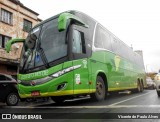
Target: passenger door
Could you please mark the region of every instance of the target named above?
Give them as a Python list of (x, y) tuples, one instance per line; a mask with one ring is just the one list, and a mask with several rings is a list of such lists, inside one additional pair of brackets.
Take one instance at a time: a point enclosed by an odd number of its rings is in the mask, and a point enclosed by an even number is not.
[(74, 25), (72, 25), (71, 30), (72, 30), (71, 39), (71, 44), (72, 50), (71, 48), (72, 54), (73, 64), (74, 70), (73, 75), (74, 73), (74, 94), (78, 94), (89, 93), (90, 89), (89, 80), (89, 69), (88, 58), (87, 58), (88, 56), (86, 48), (85, 37), (84, 30), (85, 28), (80, 26)]

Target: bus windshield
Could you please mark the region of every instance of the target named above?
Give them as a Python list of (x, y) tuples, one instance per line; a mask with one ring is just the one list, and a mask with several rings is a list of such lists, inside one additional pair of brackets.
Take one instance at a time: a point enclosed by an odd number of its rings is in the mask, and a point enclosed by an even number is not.
[[(66, 31), (59, 32), (58, 29), (58, 18), (51, 20), (31, 30), (31, 31), (26, 39), (25, 46), (31, 47), (27, 45), (30, 45), (30, 40), (35, 41), (31, 44), (35, 44), (31, 46), (33, 48), (29, 48), (25, 47), (22, 53), (22, 59), (20, 65), (20, 72), (25, 72), (25, 71), (29, 72), (36, 71), (49, 67), (51, 62), (55, 61), (66, 56), (67, 56), (67, 50), (66, 35)], [(34, 35), (34, 40), (31, 39), (31, 35)]]

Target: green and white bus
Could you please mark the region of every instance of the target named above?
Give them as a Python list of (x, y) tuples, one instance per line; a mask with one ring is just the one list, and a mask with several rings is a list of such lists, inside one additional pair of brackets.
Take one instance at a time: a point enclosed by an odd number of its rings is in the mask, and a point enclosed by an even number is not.
[(143, 61), (143, 57), (137, 53), (135, 53), (132, 49), (106, 29), (103, 26), (93, 19), (85, 14), (77, 11), (67, 11), (52, 17), (44, 21), (37, 25), (31, 30), (26, 39), (13, 39), (8, 42), (6, 46), (6, 51), (9, 52), (12, 44), (21, 42), (24, 43), (20, 64), (19, 68), (18, 81), (19, 94), (22, 99), (29, 98), (50, 97), (56, 102), (62, 102), (67, 99), (75, 97), (90, 95), (93, 100), (101, 101), (105, 99), (108, 92), (126, 90), (132, 89), (137, 91), (142, 92), (144, 87), (146, 87), (145, 76), (145, 71)]

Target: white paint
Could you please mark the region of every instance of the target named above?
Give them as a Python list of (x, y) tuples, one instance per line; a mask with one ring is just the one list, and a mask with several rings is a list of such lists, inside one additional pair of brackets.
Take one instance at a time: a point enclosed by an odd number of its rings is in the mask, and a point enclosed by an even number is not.
[(147, 92), (147, 93), (133, 97), (127, 99), (114, 103), (108, 106), (113, 106), (127, 101), (140, 97), (147, 95), (153, 92)]

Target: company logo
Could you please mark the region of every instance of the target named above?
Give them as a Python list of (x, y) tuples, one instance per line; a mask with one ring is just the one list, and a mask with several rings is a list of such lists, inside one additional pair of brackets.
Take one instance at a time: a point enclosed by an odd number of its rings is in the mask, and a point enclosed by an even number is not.
[(48, 76), (48, 70), (43, 70), (45, 71), (41, 71), (29, 74), (23, 75), (22, 74), (20, 80), (26, 80), (39, 77)]
[(36, 84), (36, 82), (34, 81), (32, 81), (30, 82), (31, 86), (35, 86)]
[(2, 118), (0, 118), (4, 120), (17, 119), (24, 119), (22, 120), (27, 119), (42, 119), (42, 116), (39, 114), (2, 114)]
[(88, 61), (84, 60), (82, 62), (84, 66), (84, 68), (87, 68), (87, 62)]
[(119, 67), (121, 59), (117, 54), (114, 59), (115, 63), (116, 71), (120, 70), (119, 69)]
[(11, 114), (2, 114), (2, 119), (11, 119)]
[(76, 84), (81, 84), (80, 78), (80, 74), (75, 74), (75, 78)]

